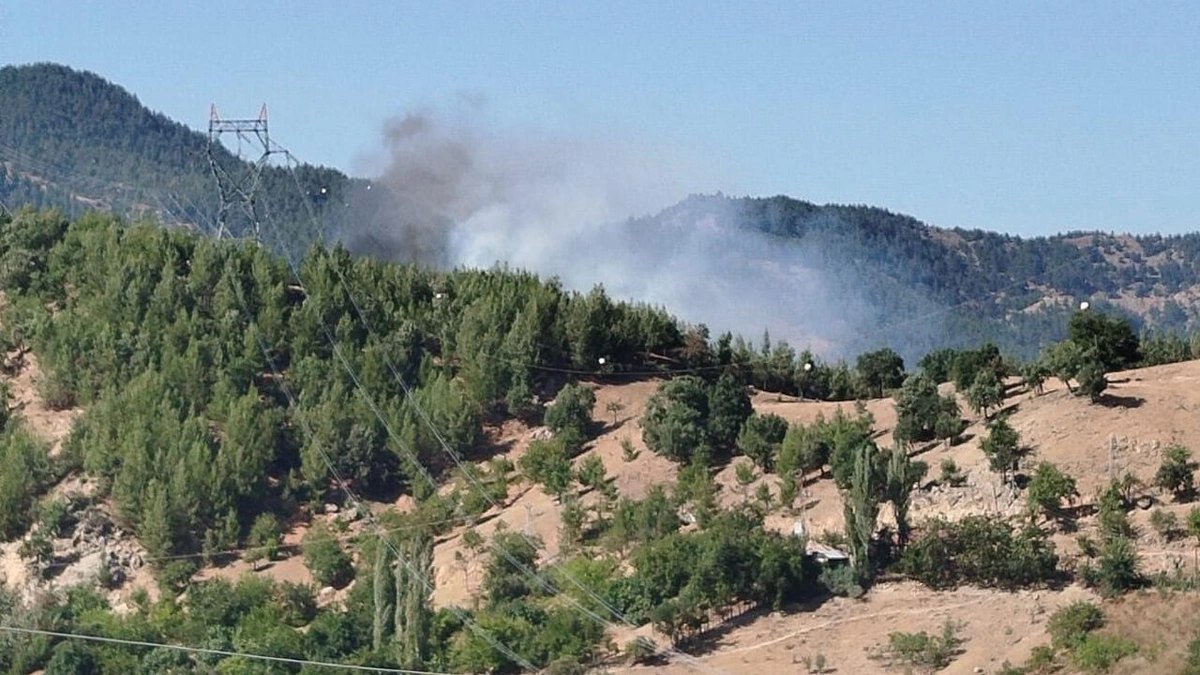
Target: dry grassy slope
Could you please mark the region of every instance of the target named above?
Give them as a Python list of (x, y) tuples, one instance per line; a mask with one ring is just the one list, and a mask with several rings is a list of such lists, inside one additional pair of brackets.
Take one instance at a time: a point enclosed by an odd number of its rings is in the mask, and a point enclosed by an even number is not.
[[(1035, 645), (1046, 643), (1044, 619), (1057, 607), (1090, 594), (1080, 589), (1011, 593), (967, 589), (937, 594), (912, 583), (876, 586), (865, 601), (835, 600), (811, 612), (764, 616), (719, 636), (715, 651), (702, 657), (723, 672), (802, 672), (802, 657), (821, 653), (840, 672), (880, 672), (886, 669), (867, 657), (867, 650), (885, 641), (890, 631), (936, 630), (946, 618), (965, 623), (966, 650), (945, 673), (994, 671), (1005, 659), (1020, 663)], [(1200, 450), (1200, 361), (1113, 374), (1109, 392), (1114, 398), (1111, 406), (1092, 405), (1069, 394), (1058, 380), (1048, 383), (1044, 395), (1032, 396), (1012, 383), (1005, 405), (1014, 426), (1034, 452), (1029, 461), (1052, 460), (1078, 479), (1084, 502), (1090, 502), (1110, 474), (1110, 446), (1112, 472), (1130, 471), (1148, 481), (1159, 463), (1161, 446), (1176, 441)], [(655, 483), (672, 483), (677, 474), (675, 467), (645, 449), (637, 421), (657, 381), (598, 387), (594, 417), (605, 429), (579, 459), (597, 453), (623, 493), (639, 496)], [(1020, 495), (1005, 495), (978, 447), (985, 430), (983, 420), (971, 416), (966, 441), (950, 449), (938, 444), (920, 454), (936, 470), (943, 458), (952, 458), (968, 476), (968, 486), (919, 494), (912, 512), (917, 520), (934, 514), (953, 517), (999, 510), (1016, 514), (1024, 506)], [(514, 486), (515, 502), (479, 529), (487, 535), (499, 519), (516, 528), (525, 527), (525, 504), (530, 506), (530, 528), (547, 541), (546, 559), (557, 555), (558, 506), (537, 487)], [(767, 525), (786, 531), (802, 516), (812, 532), (842, 529), (842, 503), (831, 480), (811, 484), (798, 512), (770, 514)], [(436, 548), (435, 564), (438, 568), (437, 605), (464, 601), (478, 585), (483, 560), (470, 557), (466, 576), (454, 553), (463, 551), (457, 530)], [(759, 392), (752, 397), (756, 411), (777, 413), (790, 421), (807, 422), (833, 414), (840, 406), (853, 415), (855, 404), (802, 401)], [(1148, 567), (1163, 565), (1173, 556), (1189, 558), (1189, 543), (1161, 544), (1143, 526), (1140, 544)], [(884, 398), (866, 403), (876, 422), (878, 444), (888, 446), (895, 418), (893, 401)], [(732, 463), (717, 474), (726, 504), (742, 499)], [(510, 427), (511, 458), (519, 458), (535, 431)], [(641, 453), (634, 461), (624, 461), (619, 442), (627, 437)], [(618, 400), (624, 407), (614, 422), (606, 404)], [(1060, 544), (1069, 555), (1072, 537), (1062, 536)], [(1149, 513), (1136, 512), (1134, 522), (1144, 525)], [(673, 672), (684, 669), (665, 665), (657, 670)], [(775, 487), (773, 475), (758, 479)], [(1181, 513), (1187, 506), (1166, 506)]]
[[(75, 421), (84, 411), (80, 408), (54, 410), (47, 406), (39, 391), (42, 374), (35, 354), (25, 354), (20, 368), (5, 380), (9, 390), (9, 404), (33, 434), (48, 444), (51, 457), (59, 452)], [(49, 582), (32, 579), (30, 569), (17, 553), (21, 544), (19, 540), (0, 544), (0, 582), (20, 591), (27, 599), (37, 589), (62, 588), (82, 583), (92, 583), (99, 558), (95, 555), (88, 555), (65, 567)], [(123, 587), (109, 594), (109, 602), (115, 607), (121, 608), (135, 589), (143, 588), (157, 598), (157, 589), (147, 568), (143, 567), (132, 572), (131, 576)], [(52, 494), (60, 496), (71, 493), (90, 494), (95, 486), (83, 478), (72, 476), (53, 488)], [(114, 511), (109, 503), (101, 508), (111, 515)]]
[[(718, 635), (715, 648), (701, 657), (717, 669), (728, 672), (803, 672), (802, 658), (820, 653), (839, 672), (881, 672), (883, 668), (866, 654), (893, 630), (936, 630), (945, 619), (963, 622), (966, 650), (945, 673), (992, 671), (1005, 659), (1019, 663), (1035, 645), (1045, 642), (1044, 620), (1054, 608), (1089, 594), (1075, 587), (1061, 592), (1002, 593), (969, 589), (939, 594), (910, 583), (877, 586), (864, 601), (834, 600), (809, 612), (763, 616)], [(1164, 444), (1177, 441), (1200, 451), (1200, 361), (1113, 374), (1113, 406), (1095, 406), (1070, 395), (1057, 380), (1048, 383), (1046, 394), (1034, 397), (1013, 385), (1005, 405), (1016, 428), (1038, 458), (1055, 462), (1077, 478), (1086, 502), (1113, 472), (1132, 471), (1145, 481), (1152, 476)], [(599, 386), (593, 416), (604, 428), (576, 462), (593, 453), (601, 457), (622, 494), (640, 497), (653, 485), (674, 483), (676, 466), (645, 449), (638, 421), (658, 381)], [(1020, 510), (1020, 501), (1005, 502), (979, 448), (983, 420), (972, 419), (965, 442), (949, 449), (939, 445), (921, 453), (935, 470), (943, 458), (952, 458), (969, 476), (966, 488), (922, 492), (915, 500), (913, 517)], [(544, 561), (558, 555), (559, 506), (539, 488), (515, 483), (504, 508), (483, 515), (478, 530), (488, 537), (500, 521), (514, 529), (527, 528), (546, 542)], [(483, 558), (461, 545), (462, 526), (441, 539), (435, 549), (436, 606), (467, 602), (481, 579)], [(796, 512), (770, 514), (767, 525), (787, 532), (801, 516), (812, 532), (841, 529), (841, 501), (830, 480), (810, 485)], [(57, 447), (78, 412), (57, 413), (47, 410), (36, 393), (36, 363), (32, 363), (9, 384), (32, 428)], [(777, 413), (790, 421), (809, 422), (842, 408), (853, 414), (854, 404), (801, 401), (759, 392), (752, 398), (756, 411)], [(1149, 566), (1164, 565), (1173, 557), (1191, 559), (1189, 542), (1158, 543), (1144, 526), (1140, 547)], [(517, 460), (539, 431), (511, 422), (493, 432), (511, 460)], [(1152, 596), (1129, 598), (1114, 609), (1113, 630), (1125, 632), (1155, 601)], [(867, 402), (879, 432), (877, 442), (886, 447), (896, 417), (891, 399)], [(309, 579), (298, 557), (277, 563), (259, 573), (292, 580)], [(726, 504), (742, 499), (731, 464), (716, 475)], [(1170, 642), (1155, 649), (1167, 660), (1180, 658), (1180, 643)], [(239, 563), (204, 575), (235, 576), (248, 570)], [(640, 453), (627, 462), (620, 446), (627, 438)], [(615, 418), (607, 409), (610, 401), (622, 404)], [(1145, 526), (1148, 512), (1134, 513), (1135, 522)], [(1179, 612), (1160, 599), (1165, 617)], [(1135, 666), (1146, 661), (1127, 664), (1125, 672), (1144, 672)], [(298, 541), (302, 531), (289, 532), (288, 542)], [(1188, 505), (1166, 505), (1181, 515)], [(1064, 551), (1071, 550), (1070, 537), (1061, 537)], [(683, 671), (675, 666), (662, 666), (662, 672)], [(774, 487), (774, 476), (759, 478)]]

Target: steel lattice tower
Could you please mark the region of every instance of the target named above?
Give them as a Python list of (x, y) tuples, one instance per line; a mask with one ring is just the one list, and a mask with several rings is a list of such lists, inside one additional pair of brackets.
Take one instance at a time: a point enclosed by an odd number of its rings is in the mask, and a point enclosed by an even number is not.
[[(272, 146), (269, 135), (267, 110), (266, 103), (262, 106), (257, 119), (221, 119), (214, 104), (210, 109), (209, 134), (207, 153), (211, 172), (218, 187), (220, 204), (217, 221), (219, 238), (230, 234), (227, 222), (230, 210), (236, 207), (247, 219), (253, 230), (256, 242), (260, 240), (260, 225), (256, 201), (262, 173), (271, 155), (280, 151)], [(238, 141), (237, 163), (231, 166), (224, 166), (218, 160), (218, 151), (221, 135), (232, 134)], [(241, 148), (244, 143), (262, 152), (255, 161), (241, 161)]]

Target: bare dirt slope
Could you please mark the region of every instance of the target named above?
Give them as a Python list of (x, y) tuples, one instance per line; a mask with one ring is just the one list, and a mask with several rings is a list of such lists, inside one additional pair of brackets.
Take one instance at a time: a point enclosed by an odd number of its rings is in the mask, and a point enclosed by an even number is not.
[[(593, 417), (602, 432), (574, 462), (578, 463), (593, 453), (601, 458), (608, 474), (622, 495), (640, 498), (655, 484), (672, 484), (677, 474), (675, 464), (647, 450), (642, 440), (638, 422), (649, 398), (658, 387), (658, 381), (643, 381), (623, 385), (605, 386), (597, 389)], [(501, 522), (510, 530), (521, 531), (540, 538), (544, 545), (542, 562), (554, 559), (559, 553), (558, 535), (561, 507), (538, 486), (518, 481), (510, 488), (508, 504), (502, 509), (486, 511), (473, 526), (480, 535), (490, 539)], [(462, 534), (473, 525), (467, 524), (454, 529), (436, 543), (434, 553), (436, 589), (432, 602), (438, 607), (467, 603), (482, 581), (488, 550), (472, 551), (462, 543)], [(505, 455), (515, 463), (527, 449), (531, 441), (546, 430), (531, 429), (518, 425), (509, 425), (497, 444), (508, 449)], [(636, 458), (627, 461), (621, 444), (626, 440), (635, 447)]]
[[(697, 655), (713, 669), (730, 673), (804, 672), (804, 660), (820, 655), (839, 673), (897, 672), (869, 656), (894, 631), (938, 630), (945, 620), (960, 622), (967, 641), (963, 652), (945, 673), (994, 672), (1004, 660), (1021, 662), (1035, 645), (1046, 643), (1045, 620), (1055, 608), (1090, 594), (1076, 586), (1060, 591), (1006, 593), (968, 589), (938, 594), (913, 583), (884, 583), (873, 588), (864, 600), (835, 599), (816, 607), (784, 614), (752, 615), (716, 631)], [(1048, 381), (1045, 393), (1035, 396), (1011, 382), (1004, 408), (1025, 444), (1033, 450), (1027, 465), (1043, 459), (1054, 462), (1078, 480), (1082, 502), (1091, 502), (1108, 477), (1128, 471), (1149, 482), (1168, 443), (1180, 443), (1200, 452), (1200, 360), (1114, 374), (1103, 406), (1072, 396), (1058, 380)], [(538, 536), (545, 544), (542, 563), (557, 558), (561, 506), (538, 487), (516, 479), (504, 503), (441, 537), (435, 546), (436, 606), (467, 604), (480, 585), (487, 551), (472, 551), (462, 543), (464, 531), (473, 526), (486, 538), (501, 526)], [(931, 466), (930, 479), (914, 497), (913, 519), (937, 516), (955, 518), (974, 513), (1019, 513), (1024, 507), (1023, 494), (1001, 483), (988, 468), (979, 444), (987, 432), (984, 420), (965, 412), (970, 424), (959, 445), (929, 444), (918, 455)], [(638, 421), (659, 381), (598, 386), (593, 418), (600, 432), (575, 461), (598, 455), (623, 496), (641, 497), (656, 484), (672, 485), (678, 474), (676, 466), (645, 448)], [(767, 517), (767, 526), (787, 532), (800, 520), (811, 535), (842, 530), (842, 501), (830, 479), (811, 481), (792, 509), (778, 509)], [(31, 361), (9, 384), (32, 428), (57, 448), (79, 411), (49, 411), (36, 394), (36, 363)], [(758, 413), (772, 412), (794, 422), (811, 422), (821, 415), (831, 416), (840, 408), (854, 415), (855, 404), (805, 401), (758, 392), (751, 398)], [(1141, 533), (1138, 545), (1148, 569), (1166, 568), (1175, 560), (1191, 561), (1191, 541), (1161, 542), (1151, 534), (1146, 510), (1131, 514)], [(510, 422), (492, 431), (494, 444), (514, 463), (544, 430)], [(889, 445), (896, 415), (890, 398), (867, 402), (881, 447)], [(736, 482), (736, 460), (716, 474), (724, 503), (731, 504), (753, 494), (756, 484), (743, 488)], [(256, 573), (294, 581), (311, 579), (298, 556), (269, 565)], [(968, 478), (958, 489), (934, 484), (941, 460), (952, 459)], [(1131, 596), (1115, 609), (1114, 630), (1149, 610)], [(234, 577), (251, 570), (241, 562), (202, 575)], [(22, 563), (6, 548), (0, 561), (13, 574)], [(615, 670), (684, 672), (681, 664)], [(1162, 498), (1163, 507), (1182, 516), (1189, 507)], [(1072, 536), (1058, 539), (1063, 553), (1073, 554)], [(776, 477), (766, 474), (755, 481), (776, 490)], [(287, 544), (297, 544), (304, 530), (289, 531)], [(1176, 644), (1158, 650), (1172, 659), (1178, 657)], [(1143, 672), (1131, 661), (1122, 672)], [(1080, 527), (1086, 533), (1092, 525), (1085, 518)]]
[[(1091, 595), (1077, 586), (1060, 591), (1007, 593), (969, 589), (939, 594), (909, 582), (877, 585), (863, 601), (836, 599), (810, 611), (760, 616), (716, 634), (715, 643), (700, 653), (704, 661), (720, 671), (735, 673), (804, 672), (803, 657), (821, 654), (837, 672), (903, 672), (868, 657), (894, 631), (938, 630), (945, 620), (963, 623), (964, 651), (944, 673), (994, 672), (1003, 661), (1022, 662), (1035, 645), (1046, 643), (1045, 619), (1059, 606)], [(1003, 409), (1032, 453), (1025, 461), (1028, 467), (1041, 460), (1052, 461), (1077, 479), (1082, 502), (1090, 503), (1110, 477), (1128, 471), (1148, 483), (1161, 460), (1163, 446), (1177, 442), (1200, 451), (1200, 360), (1113, 374), (1105, 404), (1097, 405), (1072, 395), (1060, 381), (1051, 380), (1037, 397), (1011, 381)], [(962, 407), (970, 425), (959, 445), (929, 444), (919, 456), (931, 466), (929, 482), (914, 498), (913, 517), (957, 517), (977, 513), (1020, 513), (1024, 508), (1024, 494), (1003, 484), (989, 468), (979, 445), (987, 433), (985, 421)], [(677, 474), (676, 467), (645, 449), (637, 421), (657, 381), (599, 387), (594, 417), (605, 429), (583, 454), (597, 453), (623, 493), (640, 497), (653, 484), (673, 482)], [(780, 510), (768, 516), (767, 525), (787, 532), (800, 519), (812, 534), (842, 530), (842, 504), (836, 489), (828, 479), (811, 483), (793, 511)], [(832, 416), (839, 407), (854, 415), (855, 404), (805, 401), (757, 392), (752, 399), (757, 412), (772, 412), (794, 422), (813, 422), (819, 415)], [(1131, 514), (1143, 535), (1139, 543), (1147, 570), (1168, 567), (1171, 560), (1190, 558), (1191, 542), (1158, 542), (1146, 526), (1148, 511)], [(539, 534), (557, 528), (558, 507), (535, 487), (528, 492), (540, 497), (519, 499), (499, 517), (517, 528), (524, 523), (524, 503), (535, 502), (535, 528)], [(867, 402), (881, 447), (889, 445), (896, 415), (890, 398)], [(743, 490), (734, 477), (736, 460), (717, 474), (724, 503), (733, 503), (754, 492), (756, 483)], [(940, 462), (951, 458), (967, 476), (966, 486), (954, 488), (934, 486)], [(468, 596), (464, 584), (446, 573), (448, 586), (439, 588), (438, 605)], [(627, 438), (640, 453), (634, 461), (625, 461), (620, 445)], [(452, 558), (456, 536), (438, 548), (441, 562)], [(626, 669), (684, 672), (685, 666), (671, 664)], [(1074, 554), (1073, 535), (1058, 538), (1063, 554)], [(615, 419), (606, 406), (612, 400), (623, 404)], [(1182, 514), (1189, 506), (1166, 503), (1164, 507)], [(776, 477), (767, 475), (756, 480), (775, 487)], [(477, 567), (470, 577), (476, 585), (482, 570)], [(1080, 527), (1087, 532), (1092, 522), (1085, 518)], [(558, 551), (548, 546), (547, 558)], [(882, 521), (891, 519), (885, 508)]]
[[(951, 593), (935, 593), (912, 583), (877, 585), (863, 601), (835, 600), (810, 612), (763, 616), (718, 637), (712, 652), (703, 656), (704, 662), (731, 673), (805, 672), (804, 657), (820, 653), (839, 673), (902, 672), (902, 668), (888, 668), (866, 656), (869, 649), (884, 642), (891, 631), (936, 631), (945, 619), (964, 622), (965, 651), (944, 673), (994, 672), (1005, 659), (1019, 664), (1037, 644), (1046, 644), (1045, 619), (1056, 607), (1090, 595), (1076, 586), (1060, 591), (1009, 593), (965, 589)], [(1032, 451), (1026, 465), (1047, 459), (1077, 479), (1082, 501), (1090, 504), (1109, 479), (1129, 471), (1148, 484), (1162, 458), (1162, 448), (1177, 442), (1200, 452), (1200, 360), (1112, 374), (1108, 394), (1102, 406), (1074, 396), (1057, 380), (1047, 383), (1045, 394), (1034, 396), (1012, 383), (1005, 406), (1012, 424)], [(968, 477), (965, 487), (926, 489), (914, 497), (913, 517), (959, 517), (974, 513), (1019, 513), (1024, 507), (1024, 495), (1004, 486), (989, 469), (979, 444), (987, 432), (984, 421), (968, 413), (967, 441), (953, 447), (933, 444), (919, 457), (930, 464), (933, 479), (943, 458), (953, 459)], [(1136, 511), (1130, 516), (1141, 534), (1138, 545), (1146, 572), (1170, 568), (1173, 561), (1187, 566), (1194, 558), (1192, 541), (1161, 542), (1151, 533), (1148, 511)], [(810, 484), (799, 513), (813, 533), (842, 528), (841, 500), (830, 480)], [(842, 406), (853, 415), (854, 405), (798, 401), (760, 393), (753, 398), (756, 411), (777, 413), (790, 421), (809, 422)], [(1148, 594), (1128, 598), (1117, 606), (1111, 629), (1126, 634), (1139, 613), (1155, 602), (1169, 606), (1162, 621), (1183, 620), (1177, 605)], [(875, 418), (881, 445), (889, 443), (895, 416), (891, 400), (878, 400), (866, 405)], [(1151, 664), (1140, 657), (1122, 665), (1118, 672), (1158, 672), (1165, 660)], [(1179, 640), (1155, 647), (1171, 664), (1183, 659)], [(1177, 505), (1159, 494), (1162, 507), (1182, 517), (1190, 505)], [(1073, 536), (1062, 535), (1058, 540), (1063, 554), (1074, 554)], [(767, 524), (790, 528), (789, 518), (777, 513)], [(724, 485), (735, 486), (730, 466), (719, 477)], [(680, 665), (655, 668), (664, 672), (684, 672)], [(1093, 519), (1084, 518), (1080, 530), (1091, 531)]]
[[(806, 673), (806, 659), (823, 658), (831, 672), (849, 673), (903, 672), (903, 668), (889, 668), (874, 656), (892, 631), (939, 633), (947, 620), (959, 624), (965, 651), (943, 673), (993, 672), (1005, 661), (1022, 663), (1037, 645), (1049, 643), (1043, 627), (1049, 615), (1059, 607), (1090, 596), (1078, 588), (1057, 593), (1037, 592), (1008, 593), (971, 589), (936, 593), (914, 583), (895, 583), (875, 587), (866, 601), (837, 598), (811, 610), (790, 614), (769, 614), (720, 634), (693, 654), (708, 668), (727, 673)], [(699, 672), (699, 666), (680, 664), (615, 668), (614, 673), (658, 672), (666, 674)]]
[(19, 358), (20, 366), (11, 377), (5, 378), (9, 389), (9, 405), (22, 418), (24, 423), (40, 438), (50, 444), (50, 451), (52, 455), (57, 453), (63, 441), (69, 433), (75, 420), (82, 412), (82, 408), (71, 408), (64, 410), (52, 410), (46, 403), (39, 390), (42, 374), (36, 356), (31, 353), (26, 353)]

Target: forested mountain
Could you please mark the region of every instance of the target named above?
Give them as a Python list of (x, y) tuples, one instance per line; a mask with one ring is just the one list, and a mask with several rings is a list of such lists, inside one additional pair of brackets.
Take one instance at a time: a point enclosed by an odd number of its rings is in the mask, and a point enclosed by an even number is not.
[[(623, 231), (631, 258), (660, 251), (662, 240), (710, 227), (766, 233), (780, 248), (747, 248), (751, 267), (775, 270), (763, 281), (799, 295), (815, 292), (805, 283), (813, 271), (821, 275), (826, 303), (840, 313), (851, 304), (868, 308), (833, 351), (849, 356), (886, 345), (894, 346), (910, 361), (938, 347), (965, 347), (991, 340), (1007, 353), (1028, 358), (1049, 341), (1062, 339), (1066, 316), (1082, 300), (1127, 313), (1138, 327), (1175, 331), (1196, 326), (1200, 293), (1200, 236), (1128, 236), (1081, 232), (1027, 239), (983, 231), (933, 228), (913, 218), (866, 206), (818, 205), (785, 197), (737, 199), (718, 195), (693, 197), (654, 215), (609, 226), (608, 232)], [(150, 213), (167, 224), (212, 224), (219, 200), (205, 154), (207, 136), (143, 107), (135, 96), (98, 76), (53, 64), (0, 68), (0, 200), (12, 211), (25, 204), (60, 207), (69, 217), (96, 208), (136, 217)], [(334, 170), (301, 165), (294, 173), (277, 165), (264, 171), (261, 206), (297, 253), (319, 233), (355, 225), (338, 220), (371, 218), (382, 210), (364, 200), (386, 198), (362, 189), (366, 184)], [(234, 169), (240, 160), (222, 148), (219, 160)], [(756, 336), (763, 325), (744, 325), (733, 329)], [(808, 276), (794, 273), (797, 259)]]
[[(694, 196), (652, 217), (628, 222), (625, 227), (635, 231), (650, 228), (685, 229), (691, 227), (736, 228), (765, 233), (802, 252), (797, 256), (779, 256), (779, 261), (795, 260), (820, 273), (835, 306), (845, 297), (860, 297), (872, 308), (876, 331), (865, 330), (858, 344), (845, 345), (847, 354), (891, 344), (909, 357), (941, 347), (964, 347), (992, 341), (1008, 352), (1028, 358), (1046, 343), (1064, 338), (1065, 318), (1085, 299), (1096, 307), (1128, 315), (1138, 327), (1175, 332), (1197, 324), (1200, 309), (1200, 233), (1166, 237), (1157, 235), (1133, 236), (1084, 231), (1029, 239), (978, 230), (941, 229), (884, 209), (862, 206), (818, 205), (786, 197), (736, 199), (719, 196)], [(784, 269), (776, 276), (781, 285), (795, 280)], [(796, 283), (796, 293), (809, 292), (803, 284)]]
[[(12, 210), (26, 204), (58, 207), (71, 216), (92, 209), (110, 210), (125, 215), (155, 214), (163, 222), (188, 225), (214, 221), (219, 203), (206, 152), (208, 136), (144, 107), (134, 95), (96, 75), (53, 64), (0, 67), (0, 201)], [(302, 188), (319, 220), (327, 204), (336, 203), (352, 181), (336, 170), (302, 165), (294, 174), (281, 166), (268, 166), (262, 176), (261, 194), (273, 217), (289, 222), (296, 232), (309, 238), (318, 227), (313, 224), (300, 193)], [(217, 162), (235, 172), (247, 166), (225, 147), (218, 147)], [(230, 230), (241, 230), (247, 223), (231, 216)], [(247, 159), (258, 160), (258, 149), (247, 148)]]

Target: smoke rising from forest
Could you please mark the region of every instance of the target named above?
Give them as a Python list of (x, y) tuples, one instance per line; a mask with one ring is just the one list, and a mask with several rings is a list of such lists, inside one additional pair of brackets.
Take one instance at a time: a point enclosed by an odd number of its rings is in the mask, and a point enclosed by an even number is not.
[[(810, 347), (821, 356), (856, 353), (867, 346), (863, 339), (879, 314), (855, 287), (851, 269), (835, 264), (814, 244), (771, 236), (743, 227), (730, 200), (704, 200), (703, 210), (673, 209), (659, 217), (646, 218), (687, 196), (686, 184), (713, 177), (660, 149), (607, 140), (490, 132), (467, 115), (438, 115), (424, 110), (390, 120), (384, 125), (384, 156), (375, 159), (373, 186), (350, 197), (350, 216), (340, 236), (351, 250), (380, 258), (443, 267), (490, 267), (499, 263), (560, 278), (566, 287), (584, 292), (601, 282), (611, 297), (659, 304), (686, 322), (707, 324), (714, 336), (727, 329), (757, 341), (763, 330), (799, 349)], [(822, 271), (843, 268), (846, 276)]]

